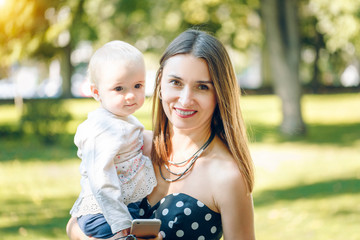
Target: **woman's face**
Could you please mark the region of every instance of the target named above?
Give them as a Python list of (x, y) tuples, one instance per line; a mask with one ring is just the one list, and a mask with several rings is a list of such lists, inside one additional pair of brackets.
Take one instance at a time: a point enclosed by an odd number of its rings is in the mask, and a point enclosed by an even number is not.
[(197, 58), (190, 54), (178, 54), (168, 59), (162, 71), (161, 86), (162, 105), (165, 113), (173, 127), (180, 129), (187, 130), (210, 127), (213, 114), (217, 104), (215, 89), (209, 73), (208, 65), (204, 59)]

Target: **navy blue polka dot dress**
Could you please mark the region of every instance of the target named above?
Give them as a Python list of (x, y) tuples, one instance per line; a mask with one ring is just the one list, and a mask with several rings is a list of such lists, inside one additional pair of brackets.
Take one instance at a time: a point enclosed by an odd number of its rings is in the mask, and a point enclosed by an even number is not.
[(165, 240), (181, 239), (192, 240), (190, 239), (199, 240), (219, 240), (222, 235), (221, 215), (213, 211), (201, 202), (191, 196), (181, 193), (174, 193), (163, 198), (162, 200), (152, 207), (149, 204), (145, 197), (141, 202), (133, 203), (128, 206), (130, 212), (134, 218), (156, 218), (162, 221), (160, 232)]

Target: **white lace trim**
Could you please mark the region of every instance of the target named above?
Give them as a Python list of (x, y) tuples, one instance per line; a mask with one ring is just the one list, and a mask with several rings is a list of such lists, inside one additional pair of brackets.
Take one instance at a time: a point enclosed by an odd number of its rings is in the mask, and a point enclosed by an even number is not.
[(102, 211), (96, 200), (94, 195), (89, 195), (77, 200), (70, 212), (71, 215), (75, 217), (79, 217), (83, 215), (92, 214), (102, 213)]
[[(122, 184), (121, 189), (122, 197), (122, 201), (127, 205), (130, 203), (139, 201), (141, 200), (152, 192), (157, 183), (153, 167), (150, 160), (146, 160), (142, 168), (127, 182)], [(102, 211), (96, 200), (95, 196), (89, 195), (77, 200), (74, 205), (70, 212), (72, 216), (78, 217), (83, 215), (92, 214), (102, 213)]]

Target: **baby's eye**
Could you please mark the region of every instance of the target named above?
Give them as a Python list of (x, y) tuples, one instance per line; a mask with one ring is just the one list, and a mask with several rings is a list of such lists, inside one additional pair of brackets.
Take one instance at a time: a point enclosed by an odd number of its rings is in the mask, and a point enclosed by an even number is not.
[(119, 86), (117, 87), (115, 87), (114, 90), (117, 91), (122, 91), (123, 89), (123, 87)]
[(135, 88), (140, 88), (144, 85), (140, 84), (137, 84), (136, 83)]

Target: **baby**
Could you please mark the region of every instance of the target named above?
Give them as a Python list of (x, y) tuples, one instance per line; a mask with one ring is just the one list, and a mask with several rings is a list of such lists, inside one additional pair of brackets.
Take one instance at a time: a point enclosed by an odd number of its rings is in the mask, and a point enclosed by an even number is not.
[(127, 234), (131, 225), (132, 218), (127, 208), (128, 203), (139, 201), (148, 195), (157, 184), (151, 160), (142, 154), (143, 142), (143, 126), (132, 114), (143, 105), (145, 98), (145, 66), (142, 53), (130, 44), (120, 41), (111, 41), (96, 51), (90, 60), (88, 72), (93, 98), (100, 102), (100, 107), (89, 114), (87, 120), (80, 124), (77, 130), (74, 141), (78, 149), (78, 155), (82, 160), (80, 167), (81, 179), (81, 192), (70, 212), (71, 215), (77, 217), (80, 228), (88, 236), (99, 238), (109, 238), (120, 232)]

